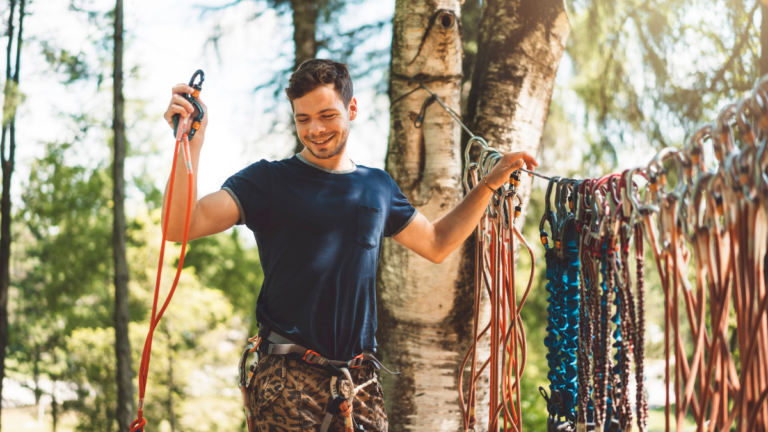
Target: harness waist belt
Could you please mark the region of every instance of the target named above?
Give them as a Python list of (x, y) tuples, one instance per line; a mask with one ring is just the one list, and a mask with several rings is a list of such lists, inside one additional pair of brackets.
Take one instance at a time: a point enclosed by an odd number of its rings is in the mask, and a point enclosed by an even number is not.
[(328, 359), (315, 351), (306, 348), (295, 343), (289, 339), (282, 336), (272, 331), (267, 331), (261, 337), (269, 342), (267, 353), (270, 354), (282, 355), (293, 354), (301, 356), (303, 360), (311, 364), (319, 365), (335, 375), (341, 374), (338, 368), (348, 368), (350, 369), (360, 367), (364, 361), (371, 361), (377, 369), (381, 369), (392, 375), (400, 376), (400, 372), (393, 372), (386, 368), (371, 352), (365, 351), (361, 354), (348, 361), (334, 360)]

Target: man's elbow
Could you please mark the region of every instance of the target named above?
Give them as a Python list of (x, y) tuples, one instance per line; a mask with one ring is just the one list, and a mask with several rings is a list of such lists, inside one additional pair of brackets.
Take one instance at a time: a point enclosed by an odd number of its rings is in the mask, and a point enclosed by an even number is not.
[(429, 257), (429, 260), (435, 264), (439, 264), (443, 262), (447, 257), (447, 255), (440, 253), (436, 253)]

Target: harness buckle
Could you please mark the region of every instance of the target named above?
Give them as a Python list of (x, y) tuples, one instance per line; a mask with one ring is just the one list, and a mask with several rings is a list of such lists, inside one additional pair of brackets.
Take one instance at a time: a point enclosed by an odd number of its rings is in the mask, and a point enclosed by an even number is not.
[(363, 362), (363, 354), (359, 354), (361, 355), (356, 356), (351, 360), (348, 362), (348, 366), (350, 369), (357, 368), (361, 366)]
[(311, 360), (317, 358), (322, 358), (322, 356), (318, 353), (312, 350), (307, 350), (307, 351), (303, 357), (303, 360), (311, 364), (316, 364)]

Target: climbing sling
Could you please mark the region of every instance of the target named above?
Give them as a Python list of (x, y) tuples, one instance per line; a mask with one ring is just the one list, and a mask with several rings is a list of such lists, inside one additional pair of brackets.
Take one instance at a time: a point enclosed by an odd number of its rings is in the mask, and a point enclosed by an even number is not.
[[(169, 184), (169, 189), (162, 232), (162, 239), (149, 329), (144, 345), (139, 372), (139, 399), (137, 417), (130, 425), (131, 432), (143, 431), (146, 421), (143, 415), (144, 403), (150, 360), (154, 332), (169, 304), (177, 287), (183, 266), (187, 243), (189, 229), (193, 191), (193, 177), (191, 153), (189, 147), (189, 142), (194, 136), (201, 124), (204, 114), (202, 107), (196, 100), (201, 90), (204, 79), (204, 74), (202, 70), (198, 70), (193, 75), (188, 85), (194, 89), (193, 95), (184, 94), (185, 98), (197, 109), (198, 113), (194, 118), (186, 117), (180, 120), (179, 114), (173, 115), (174, 129), (174, 134), (176, 142)], [(175, 277), (166, 299), (159, 311), (157, 310), (164, 256), (177, 162), (180, 146), (183, 151), (187, 173), (188, 190), (185, 223), (179, 261)], [(195, 83), (196, 77), (200, 80)]]

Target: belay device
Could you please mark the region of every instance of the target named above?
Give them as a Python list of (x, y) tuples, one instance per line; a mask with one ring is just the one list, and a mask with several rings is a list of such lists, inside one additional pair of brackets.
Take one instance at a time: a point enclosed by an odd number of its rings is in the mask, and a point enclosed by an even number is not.
[[(182, 119), (178, 113), (173, 116), (174, 132), (176, 142), (162, 233), (162, 240), (149, 331), (144, 345), (141, 363), (139, 371), (139, 399), (137, 419), (132, 422), (130, 428), (131, 432), (142, 432), (147, 420), (143, 416), (144, 399), (154, 331), (168, 306), (178, 284), (184, 260), (188, 236), (191, 212), (191, 200), (193, 192), (193, 180), (191, 154), (188, 141), (193, 138), (200, 126), (205, 112), (197, 100), (204, 80), (204, 74), (203, 70), (196, 70), (188, 84), (195, 90), (192, 94), (183, 94), (183, 97), (197, 109), (198, 113), (194, 118), (186, 117)], [(158, 312), (157, 308), (164, 255), (177, 162), (180, 146), (183, 150), (188, 179), (188, 195), (184, 230), (179, 261), (175, 277), (167, 298)], [(195, 78), (199, 78), (199, 82), (195, 84)]]

